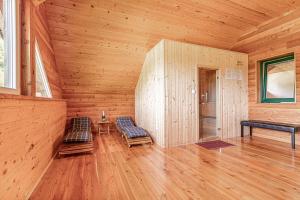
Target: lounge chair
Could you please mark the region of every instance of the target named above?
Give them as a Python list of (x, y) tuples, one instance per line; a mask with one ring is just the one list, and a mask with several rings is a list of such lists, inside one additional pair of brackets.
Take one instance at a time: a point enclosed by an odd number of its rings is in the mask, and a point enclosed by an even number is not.
[(93, 147), (93, 138), (91, 130), (91, 120), (87, 117), (79, 117), (77, 118), (72, 118), (71, 121), (71, 127), (68, 131), (64, 138), (63, 142), (60, 147), (58, 153), (59, 151), (59, 155), (73, 154), (78, 153), (88, 152), (92, 152), (94, 148)]
[(135, 126), (135, 125), (131, 117), (123, 116), (125, 117), (117, 117), (116, 121), (116, 125), (117, 129), (122, 135), (126, 140), (128, 147), (131, 147), (132, 145), (139, 144), (144, 144), (148, 143), (153, 144), (153, 142), (148, 132), (144, 129), (140, 127)]

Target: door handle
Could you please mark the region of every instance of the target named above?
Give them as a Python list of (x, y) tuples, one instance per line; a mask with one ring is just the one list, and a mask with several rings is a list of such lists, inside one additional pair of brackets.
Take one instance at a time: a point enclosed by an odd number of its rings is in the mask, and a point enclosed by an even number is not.
[(201, 104), (205, 104), (205, 100), (206, 102), (205, 98), (205, 94), (201, 94)]

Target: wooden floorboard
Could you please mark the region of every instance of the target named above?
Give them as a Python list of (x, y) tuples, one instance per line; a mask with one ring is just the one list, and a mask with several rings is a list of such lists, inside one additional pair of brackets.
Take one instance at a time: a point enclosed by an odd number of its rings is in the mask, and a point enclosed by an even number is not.
[(30, 199), (58, 199), (62, 200), (91, 199), (197, 199), (300, 199), (300, 155), (299, 150), (293, 151), (288, 144), (257, 137), (241, 139), (237, 138), (227, 140), (236, 146), (215, 150), (208, 150), (194, 144), (164, 149), (154, 145), (135, 146), (129, 149), (118, 133), (114, 134), (97, 136), (95, 140), (96, 149), (93, 154), (86, 154), (74, 156), (68, 156), (54, 161), (32, 195)]

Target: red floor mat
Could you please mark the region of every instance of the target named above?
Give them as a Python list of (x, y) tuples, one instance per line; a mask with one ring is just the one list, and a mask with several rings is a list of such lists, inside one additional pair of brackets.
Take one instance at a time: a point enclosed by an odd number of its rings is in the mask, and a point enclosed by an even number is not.
[(234, 145), (220, 140), (214, 140), (216, 141), (211, 141), (200, 143), (195, 143), (198, 145), (207, 149), (216, 149), (223, 148), (231, 146), (235, 146)]

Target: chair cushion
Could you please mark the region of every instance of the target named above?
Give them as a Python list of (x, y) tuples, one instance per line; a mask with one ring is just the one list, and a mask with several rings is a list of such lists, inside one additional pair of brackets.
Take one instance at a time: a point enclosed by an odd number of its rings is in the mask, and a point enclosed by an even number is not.
[(143, 137), (148, 136), (148, 135), (147, 131), (142, 128), (133, 126), (133, 127), (126, 126), (121, 129), (126, 133), (126, 134), (128, 138)]
[(89, 131), (91, 128), (91, 122), (89, 118), (87, 117), (79, 117), (77, 118), (73, 118), (71, 121), (72, 126), (72, 130), (81, 131)]
[(116, 120), (117, 124), (120, 128), (125, 127), (133, 127), (135, 126), (133, 121), (132, 121), (131, 117), (125, 116), (123, 117), (118, 117)]
[(92, 141), (92, 135), (90, 131), (84, 131), (74, 130), (70, 130), (64, 138), (64, 143), (68, 143), (81, 142), (88, 142)]

